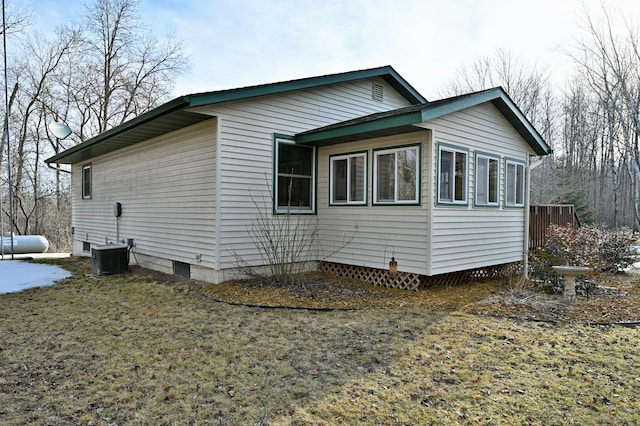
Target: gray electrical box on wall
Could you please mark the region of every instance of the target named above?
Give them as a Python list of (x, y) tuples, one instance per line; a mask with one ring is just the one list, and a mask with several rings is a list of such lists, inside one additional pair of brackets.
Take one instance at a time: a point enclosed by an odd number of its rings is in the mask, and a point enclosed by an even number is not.
[(120, 245), (112, 244), (92, 247), (92, 274), (96, 276), (113, 275), (123, 273), (128, 271), (128, 247), (125, 245)]

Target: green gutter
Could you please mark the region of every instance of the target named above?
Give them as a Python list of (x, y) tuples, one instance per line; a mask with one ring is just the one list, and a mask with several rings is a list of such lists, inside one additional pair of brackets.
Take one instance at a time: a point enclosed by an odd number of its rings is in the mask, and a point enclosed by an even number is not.
[(507, 119), (520, 134), (532, 147), (537, 155), (548, 155), (554, 152), (537, 131), (514, 104), (507, 97), (508, 101), (515, 107), (510, 107), (504, 98), (492, 100), (492, 102), (496, 107)]
[[(348, 126), (310, 133), (297, 135), (295, 139), (297, 143), (311, 143), (323, 140), (338, 138), (350, 135), (377, 131), (392, 128), (415, 124), (421, 122), (421, 111), (416, 111), (405, 114), (387, 117), (365, 122), (358, 123)], [(416, 128), (416, 131), (421, 129)]]
[(188, 107), (195, 107), (280, 93), (296, 90), (305, 89), (375, 77), (382, 78), (410, 102), (414, 104), (426, 103), (426, 99), (421, 95), (390, 66), (375, 68), (316, 77), (306, 78), (284, 82), (220, 91), (199, 93), (179, 97), (143, 114), (98, 135), (45, 160), (46, 163), (57, 163), (63, 159), (80, 153), (108, 140), (133, 130), (138, 127)]
[(509, 122), (528, 143), (538, 155), (547, 155), (553, 152), (541, 136), (502, 88), (499, 87), (461, 97), (455, 101), (432, 107), (423, 110), (422, 120), (427, 121), (452, 113), (487, 102), (491, 102), (503, 115)]
[(184, 96), (175, 99), (117, 126), (81, 143), (45, 160), (45, 163), (57, 163), (61, 159), (68, 156), (91, 147), (113, 137), (131, 130), (134, 128), (159, 118), (163, 116), (182, 109), (189, 106), (189, 96)]
[(380, 118), (330, 128), (323, 130), (311, 131), (296, 135), (296, 142), (301, 143), (311, 143), (361, 134), (413, 125), (425, 122), (487, 102), (491, 102), (538, 155), (546, 155), (552, 153), (551, 149), (502, 88), (498, 87), (479, 92), (434, 102), (426, 104), (424, 108), (418, 110)]

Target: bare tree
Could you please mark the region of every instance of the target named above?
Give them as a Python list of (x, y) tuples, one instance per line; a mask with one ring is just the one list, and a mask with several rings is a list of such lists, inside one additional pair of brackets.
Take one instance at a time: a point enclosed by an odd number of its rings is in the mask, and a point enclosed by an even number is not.
[[(12, 160), (15, 170), (11, 184), (14, 189), (14, 225), (18, 233), (42, 232), (58, 247), (69, 247), (68, 179), (59, 169), (54, 172), (41, 165), (43, 159), (149, 110), (167, 100), (174, 77), (185, 69), (188, 61), (181, 51), (180, 43), (171, 38), (164, 44), (145, 29), (138, 13), (136, 0), (91, 0), (86, 5), (84, 22), (58, 28), (52, 38), (31, 31), (27, 34), (9, 69), (12, 86), (10, 124), (12, 139)], [(74, 130), (69, 140), (61, 141), (49, 132), (48, 124), (57, 120), (65, 121)], [(15, 31), (21, 28), (17, 23), (26, 21), (16, 21)], [(0, 163), (4, 153), (0, 149)], [(59, 227), (48, 226), (55, 222)], [(6, 181), (3, 170), (0, 175)]]
[(475, 91), (483, 90), (499, 86), (503, 87), (524, 114), (550, 143), (552, 139), (554, 124), (557, 119), (556, 103), (553, 94), (552, 87), (547, 70), (537, 65), (528, 63), (514, 56), (510, 51), (503, 49), (498, 49), (494, 57), (477, 57), (469, 64), (463, 65), (456, 74), (444, 87), (439, 94), (443, 96), (453, 96)]
[(32, 24), (32, 13), (23, 6), (25, 5), (17, 4), (11, 1), (5, 0), (5, 14), (4, 19), (5, 23), (4, 28), (0, 28), (0, 35), (4, 34), (5, 29), (7, 36), (14, 36), (23, 34), (27, 28)]
[(14, 227), (20, 233), (29, 232), (30, 218), (36, 211), (40, 193), (39, 164), (41, 155), (40, 138), (44, 127), (42, 98), (53, 81), (53, 75), (62, 58), (69, 53), (78, 40), (77, 34), (70, 35), (58, 33), (56, 38), (50, 41), (36, 34), (24, 42), (24, 50), (29, 53), (16, 62), (12, 70), (16, 88), (21, 88), (14, 92), (15, 99), (12, 117), (12, 143), (14, 147), (12, 162), (15, 173), (13, 177), (14, 211), (18, 213), (14, 217)]
[(84, 54), (87, 59), (79, 69), (76, 91), (83, 97), (76, 100), (76, 107), (81, 113), (84, 120), (91, 123), (91, 133), (100, 133), (158, 105), (166, 99), (171, 89), (172, 77), (184, 71), (187, 65), (187, 59), (182, 53), (181, 43), (171, 38), (165, 43), (161, 43), (147, 32), (139, 14), (136, 0), (94, 0), (85, 6), (85, 19), (86, 25)]
[[(558, 103), (553, 93), (553, 87), (546, 69), (537, 65), (528, 63), (516, 57), (508, 50), (498, 49), (494, 57), (477, 57), (471, 63), (463, 65), (440, 92), (440, 96), (452, 96), (499, 86), (503, 87), (512, 99), (545, 139), (552, 148), (558, 135), (558, 130), (560, 115)], [(545, 159), (542, 167), (538, 167), (532, 177), (532, 200), (539, 202), (548, 202), (553, 196), (553, 191), (549, 184), (556, 181), (552, 178), (553, 170), (550, 159)]]
[[(5, 16), (3, 17), (4, 21), (4, 28), (0, 28), (0, 35), (3, 36), (6, 29), (6, 36), (11, 39), (18, 40), (25, 34), (25, 30), (31, 23), (32, 18), (31, 13), (22, 6), (6, 1), (4, 10)], [(18, 87), (17, 81), (10, 90), (12, 91), (8, 96), (8, 110), (11, 111)], [(3, 162), (5, 146), (6, 136), (6, 129), (3, 124), (2, 139), (0, 142), (0, 166)], [(7, 106), (3, 102), (0, 109), (3, 113), (2, 116), (5, 117), (4, 111)], [(8, 87), (9, 82), (6, 82)]]
[(618, 226), (620, 197), (626, 193), (619, 186), (619, 171), (621, 158), (632, 181), (633, 213), (633, 226), (637, 229), (640, 224), (640, 194), (638, 182), (640, 181), (640, 153), (637, 140), (640, 129), (640, 55), (638, 51), (638, 29), (626, 24), (626, 33), (618, 34), (610, 12), (602, 5), (602, 19), (595, 19), (586, 11), (584, 22), (585, 38), (577, 43), (577, 54), (572, 55), (599, 101), (603, 106), (607, 140), (606, 149), (614, 199), (613, 226)]

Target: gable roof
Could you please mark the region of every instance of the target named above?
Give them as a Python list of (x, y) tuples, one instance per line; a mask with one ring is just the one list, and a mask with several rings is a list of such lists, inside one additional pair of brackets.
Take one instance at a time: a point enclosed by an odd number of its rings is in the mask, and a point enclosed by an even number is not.
[(533, 126), (506, 93), (502, 87), (497, 87), (481, 91), (411, 106), (391, 111), (378, 113), (304, 132), (297, 134), (294, 139), (299, 143), (322, 146), (412, 132), (421, 130), (414, 125), (487, 102), (492, 103), (538, 155), (549, 155), (552, 150)]
[(124, 123), (102, 133), (45, 160), (46, 163), (75, 164), (117, 150), (154, 137), (210, 119), (211, 116), (186, 110), (189, 108), (282, 93), (369, 78), (379, 77), (383, 79), (411, 103), (416, 104), (427, 102), (425, 98), (418, 92), (390, 66), (293, 80), (226, 90), (198, 93), (179, 97)]

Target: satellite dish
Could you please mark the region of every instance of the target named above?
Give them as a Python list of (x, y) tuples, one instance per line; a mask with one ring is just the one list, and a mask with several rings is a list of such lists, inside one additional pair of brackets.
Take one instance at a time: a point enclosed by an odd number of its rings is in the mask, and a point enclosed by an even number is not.
[(56, 138), (60, 139), (64, 139), (71, 134), (71, 129), (63, 122), (59, 121), (55, 121), (50, 123), (48, 127), (50, 131)]

